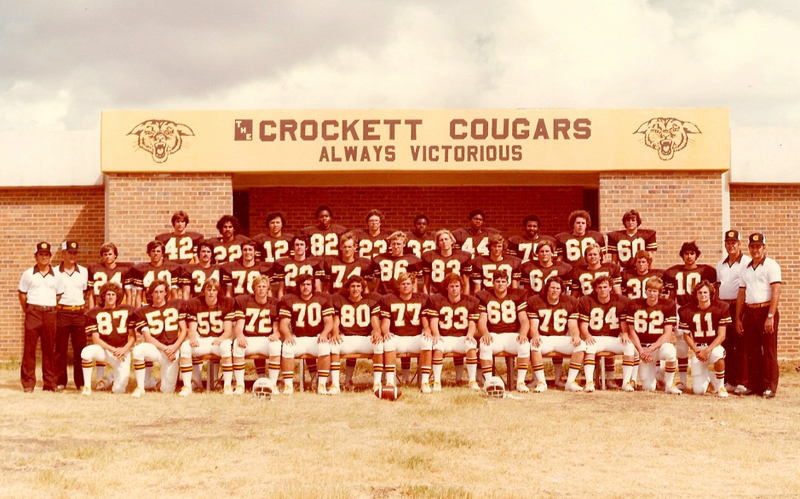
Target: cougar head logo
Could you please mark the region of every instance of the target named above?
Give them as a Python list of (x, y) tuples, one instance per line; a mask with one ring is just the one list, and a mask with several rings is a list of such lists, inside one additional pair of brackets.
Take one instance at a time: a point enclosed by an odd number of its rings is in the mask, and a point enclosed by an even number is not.
[(165, 163), (169, 158), (170, 154), (176, 153), (182, 147), (183, 136), (194, 136), (193, 130), (186, 125), (167, 120), (147, 120), (136, 125), (127, 135), (138, 135), (138, 147), (150, 153), (154, 162), (159, 163)]
[(687, 121), (683, 121), (673, 118), (658, 117), (645, 122), (639, 126), (635, 133), (640, 133), (644, 135), (644, 144), (647, 146), (656, 150), (661, 160), (671, 160), (676, 152), (685, 148), (689, 141), (688, 134), (697, 134), (702, 133), (696, 125)]

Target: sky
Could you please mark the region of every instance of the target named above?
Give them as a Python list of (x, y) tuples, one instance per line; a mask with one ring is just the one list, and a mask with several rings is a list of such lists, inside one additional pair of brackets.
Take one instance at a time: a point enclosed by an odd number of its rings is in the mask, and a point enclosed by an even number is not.
[(0, 131), (31, 130), (99, 130), (101, 109), (298, 109), (577, 108), (729, 107), (732, 127), (800, 127), (800, 3), (795, 0), (746, 1), (742, 0), (474, 1), (236, 1), (34, 1), (11, 0), (0, 3)]

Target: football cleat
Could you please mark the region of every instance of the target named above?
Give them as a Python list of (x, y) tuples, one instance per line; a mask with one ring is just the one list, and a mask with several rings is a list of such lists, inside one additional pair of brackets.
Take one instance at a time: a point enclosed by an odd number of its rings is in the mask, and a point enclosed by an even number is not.
[(516, 391), (523, 393), (528, 393), (531, 391), (530, 390), (526, 385), (524, 381), (522, 381), (517, 383), (516, 387)]
[(674, 388), (676, 388), (682, 392), (685, 390), (686, 390), (686, 385), (682, 382), (679, 381), (679, 382), (674, 385)]
[(682, 394), (684, 392), (676, 385), (674, 385), (669, 387), (665, 387), (665, 392), (669, 394), (673, 394), (678, 395)]
[(724, 385), (724, 389), (725, 387), (726, 391), (731, 392), (735, 391), (735, 386), (727, 382)]
[(373, 386), (373, 392), (375, 393), (379, 392), (382, 388), (382, 387), (381, 383), (374, 383)]
[(327, 395), (328, 393), (325, 383), (320, 382), (317, 386), (317, 393), (321, 395)]
[(233, 392), (234, 395), (241, 395), (245, 393), (245, 389), (244, 385), (237, 385)]
[(81, 395), (89, 396), (92, 392), (91, 388), (87, 385), (84, 385), (81, 389)]
[(271, 400), (275, 392), (275, 387), (271, 380), (267, 378), (258, 378), (254, 383), (252, 387), (252, 396), (259, 400)]
[(429, 383), (422, 383), (420, 389), (421, 389), (421, 393), (425, 394), (429, 394), (433, 392)]
[(505, 398), (505, 385), (502, 379), (498, 376), (488, 376), (485, 381), (483, 389), (484, 394), (489, 398), (496, 398), (500, 399)]
[(223, 395), (233, 395), (234, 393), (233, 388), (229, 385), (225, 385), (223, 388)]
[(330, 395), (335, 395), (340, 393), (341, 391), (340, 386), (337, 384), (332, 384), (329, 389), (328, 387), (327, 394)]
[(188, 396), (192, 394), (192, 390), (191, 386), (185, 385), (180, 389), (179, 396), (185, 397)]
[(108, 382), (104, 379), (101, 379), (96, 385), (94, 389), (96, 391), (108, 391), (111, 389), (112, 383)]
[(288, 383), (285, 383), (283, 389), (282, 394), (286, 395), (290, 395), (294, 393), (294, 389), (293, 384), (292, 382)]
[(575, 392), (579, 392), (583, 391), (583, 388), (575, 381), (574, 381), (565, 386), (565, 391)]
[(375, 396), (380, 399), (394, 401), (398, 399), (402, 394), (400, 389), (394, 385), (388, 384), (382, 387), (377, 384), (375, 385), (379, 387), (374, 392)]
[(468, 386), (469, 390), (474, 391), (480, 391), (480, 387), (476, 380), (471, 380), (473, 381), (469, 381)]
[(623, 385), (622, 390), (626, 392), (633, 392), (636, 390), (635, 389), (632, 383), (629, 381)]
[(584, 390), (585, 392), (590, 393), (595, 391), (595, 385), (593, 381), (587, 381), (585, 385)]
[(728, 396), (728, 392), (724, 386), (723, 386), (719, 388), (719, 389), (716, 393), (717, 396), (721, 398), (727, 398)]
[(437, 392), (441, 392), (442, 390), (441, 382), (434, 381), (432, 384), (432, 391), (436, 393)]
[(131, 395), (134, 398), (141, 398), (143, 394), (144, 396), (145, 390), (146, 389), (137, 386), (134, 390)]
[(537, 383), (533, 391), (536, 393), (543, 393), (547, 391), (547, 386), (546, 382), (541, 382)]

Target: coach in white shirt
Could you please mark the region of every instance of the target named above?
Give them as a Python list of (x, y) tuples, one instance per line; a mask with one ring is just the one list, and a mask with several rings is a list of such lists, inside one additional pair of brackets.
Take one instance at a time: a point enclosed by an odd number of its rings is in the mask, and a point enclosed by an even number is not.
[(67, 366), (68, 346), (71, 339), (73, 355), (73, 378), (76, 388), (80, 391), (84, 383), (83, 372), (81, 368), (81, 353), (87, 342), (85, 327), (86, 298), (88, 286), (88, 269), (76, 263), (79, 250), (78, 241), (68, 240), (61, 244), (62, 263), (56, 268), (59, 279), (59, 290), (61, 294), (57, 307), (57, 327), (55, 339), (55, 365), (57, 376), (57, 382), (56, 391), (64, 391), (68, 380)]
[[(731, 315), (736, 315), (736, 303), (741, 282), (741, 272), (751, 261), (750, 257), (742, 253), (740, 245), (740, 233), (736, 230), (727, 230), (724, 235), (724, 242), (727, 255), (717, 263), (716, 268), (718, 287), (718, 299), (729, 303)], [(732, 322), (726, 329), (725, 339), (723, 345), (726, 353), (725, 362), (725, 372), (726, 388), (730, 393), (746, 392), (747, 368), (746, 350), (743, 335), (737, 332)]]

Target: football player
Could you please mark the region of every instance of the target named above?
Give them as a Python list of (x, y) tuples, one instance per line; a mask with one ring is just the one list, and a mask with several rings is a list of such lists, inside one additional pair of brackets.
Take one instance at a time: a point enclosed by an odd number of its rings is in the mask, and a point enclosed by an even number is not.
[(221, 281), (220, 272), (220, 267), (213, 263), (213, 245), (210, 241), (204, 240), (198, 243), (197, 248), (196, 263), (185, 264), (182, 268), (182, 293), (184, 301), (202, 295), (202, 287), (206, 280), (213, 278), (218, 281)]
[(613, 291), (617, 294), (621, 295), (621, 275), (619, 266), (614, 262), (602, 262), (602, 248), (597, 244), (592, 242), (588, 244), (584, 252), (584, 258), (586, 264), (573, 267), (571, 280), (572, 286), (572, 293), (574, 297), (579, 298), (592, 292), (592, 284), (597, 277), (604, 275), (611, 277), (613, 285)]
[(657, 251), (656, 231), (654, 230), (640, 228), (641, 222), (640, 214), (636, 210), (632, 209), (623, 214), (622, 221), (624, 228), (623, 230), (614, 231), (607, 233), (608, 243), (607, 251), (611, 256), (613, 262), (618, 264), (625, 269), (633, 269), (635, 265), (635, 255), (641, 251), (647, 251), (651, 253)]
[[(114, 282), (123, 287), (128, 278), (132, 265), (117, 262), (118, 254), (118, 249), (114, 243), (104, 243), (100, 249), (100, 262), (91, 264), (87, 268), (89, 276), (88, 281), (88, 285), (91, 291), (88, 298), (88, 309), (98, 306), (100, 302), (99, 298), (100, 288), (107, 282)], [(125, 291), (125, 302), (130, 304), (132, 300), (130, 289)]]
[(505, 270), (511, 277), (511, 289), (518, 289), (521, 276), (521, 260), (517, 257), (506, 254), (508, 244), (504, 237), (500, 234), (494, 234), (488, 238), (489, 256), (477, 255), (472, 261), (472, 280), (475, 294), (482, 289), (487, 289), (492, 287), (492, 277), (494, 272), (498, 270)]
[(270, 264), (281, 258), (290, 256), (290, 241), (293, 239), (294, 235), (283, 230), (286, 225), (286, 220), (285, 215), (281, 212), (272, 212), (267, 215), (266, 219), (267, 233), (258, 234), (253, 239), (257, 245), (257, 257), (259, 261)]
[(570, 276), (572, 272), (572, 266), (566, 263), (555, 261), (555, 243), (548, 239), (542, 239), (537, 246), (537, 259), (528, 262), (522, 265), (521, 272), (521, 285), (533, 293), (540, 293), (542, 290), (546, 281), (552, 277), (557, 276), (563, 281), (564, 285), (563, 292), (567, 293), (570, 286)]
[(174, 393), (180, 368), (179, 364), (180, 348), (187, 335), (185, 319), (182, 309), (183, 302), (179, 299), (167, 300), (169, 286), (165, 281), (157, 279), (151, 283), (146, 292), (149, 305), (145, 305), (136, 311), (134, 322), (136, 331), (142, 335), (144, 341), (133, 348), (132, 355), (137, 386), (131, 395), (135, 398), (140, 398), (145, 392), (145, 373), (146, 361), (159, 363), (161, 371), (161, 393)]
[[(300, 275), (309, 275), (314, 276), (323, 273), (321, 259), (313, 256), (307, 256), (309, 241), (305, 234), (295, 235), (291, 242), (293, 253), (290, 257), (285, 257), (276, 261), (270, 271), (270, 275), (271, 279), (279, 281), (277, 292), (278, 299), (289, 293), (296, 293), (297, 279)], [(312, 282), (316, 291), (321, 291), (321, 283), (317, 280)]]
[(517, 391), (529, 392), (525, 380), (531, 350), (529, 340), (529, 320), (526, 312), (527, 302), (527, 292), (522, 289), (509, 289), (511, 278), (508, 272), (499, 269), (493, 273), (492, 288), (480, 291), (475, 295), (479, 302), (479, 320), (477, 326), (481, 342), (479, 348), (480, 364), (485, 379), (491, 378), (493, 356), (502, 353), (516, 355), (517, 367)]
[[(259, 275), (252, 280), (253, 294), (244, 293), (236, 296), (234, 308), (235, 312), (233, 354), (233, 372), (236, 385), (234, 393), (244, 393), (245, 358), (250, 355), (260, 355), (267, 356), (269, 360), (269, 378), (273, 386), (277, 386), (280, 369), (281, 342), (279, 330), (275, 326), (278, 320), (278, 311), (277, 302), (269, 296), (270, 288), (269, 278), (265, 275)], [(259, 378), (265, 377), (264, 363), (256, 363), (256, 370)]]
[(303, 233), (307, 236), (310, 242), (309, 251), (310, 255), (315, 257), (336, 256), (338, 251), (339, 241), (339, 236), (348, 231), (345, 227), (332, 223), (333, 212), (329, 206), (325, 205), (320, 205), (315, 211), (315, 217), (318, 221), (318, 224), (314, 226), (308, 226), (303, 229)]
[(501, 233), (496, 229), (484, 227), (484, 223), (486, 216), (484, 210), (476, 209), (469, 213), (468, 219), (470, 223), (469, 227), (458, 229), (452, 232), (456, 241), (455, 248), (468, 252), (473, 257), (480, 255), (488, 256), (489, 252), (488, 245), (488, 238), (493, 235)]
[(648, 279), (654, 277), (662, 277), (664, 270), (651, 269), (652, 261), (652, 257), (648, 251), (644, 250), (640, 250), (636, 254), (634, 258), (635, 263), (633, 268), (624, 269), (622, 272), (622, 291), (624, 295), (631, 299), (636, 299), (645, 297), (645, 285)]
[[(432, 361), (432, 339), (427, 318), (422, 313), (428, 298), (426, 294), (414, 292), (416, 277), (413, 273), (401, 272), (396, 277), (396, 293), (390, 293), (383, 296), (380, 303), (381, 317), (381, 331), (384, 343), (384, 357), (383, 361), (387, 386), (394, 386), (395, 380), (396, 354), (418, 354), (421, 377), (421, 393), (431, 393), (432, 389), (429, 383)], [(394, 233), (389, 246), (395, 249), (397, 241), (401, 243), (399, 247), (402, 252), (405, 236), (400, 232), (401, 238), (396, 238)], [(403, 382), (409, 382), (407, 373)]]
[(451, 272), (462, 277), (462, 293), (470, 295), (469, 277), (472, 271), (470, 254), (465, 251), (454, 249), (455, 240), (452, 233), (445, 228), (436, 232), (435, 239), (436, 249), (424, 252), (422, 258), (422, 264), (424, 275), (424, 292), (430, 294), (436, 293), (445, 294), (447, 290), (443, 283), (445, 276)]
[[(234, 299), (223, 295), (220, 283), (215, 279), (207, 279), (202, 287), (202, 296), (193, 299), (185, 304), (185, 318), (188, 330), (188, 341), (184, 341), (180, 350), (181, 379), (184, 385), (179, 393), (182, 397), (192, 394), (192, 357), (201, 357), (209, 354), (219, 356), (223, 375), (223, 393), (230, 396), (234, 393), (231, 385), (232, 377), (232, 346), (233, 322), (235, 318)], [(197, 385), (202, 386), (202, 380), (194, 379)]]
[(428, 317), (433, 346), (432, 370), (434, 378), (432, 392), (441, 391), (441, 378), (444, 355), (448, 354), (467, 355), (468, 388), (476, 391), (481, 390), (476, 380), (477, 364), (477, 342), (475, 338), (477, 330), (477, 322), (480, 318), (479, 303), (477, 298), (462, 293), (462, 279), (460, 275), (454, 272), (449, 272), (442, 281), (441, 285), (446, 291), (442, 293), (433, 294), (429, 298), (423, 313)]
[[(645, 286), (645, 297), (632, 300), (627, 307), (626, 316), (630, 337), (640, 357), (640, 373), (643, 389), (647, 391), (655, 391), (657, 385), (656, 374), (660, 361), (665, 361), (665, 392), (671, 394), (683, 393), (673, 385), (675, 372), (677, 368), (677, 359), (675, 346), (671, 343), (677, 322), (674, 302), (661, 297), (664, 285), (661, 278), (653, 277), (648, 280)], [(634, 386), (629, 382), (623, 382), (623, 391), (634, 392)], [(623, 360), (623, 370), (628, 366), (632, 367), (633, 358)]]
[(324, 281), (326, 291), (331, 294), (338, 293), (345, 293), (349, 292), (345, 284), (350, 277), (355, 276), (371, 277), (371, 260), (364, 257), (360, 257), (356, 255), (356, 249), (359, 244), (358, 239), (354, 232), (346, 232), (339, 237), (339, 256), (335, 257), (326, 257), (322, 263), (322, 271), (317, 275)]
[(367, 230), (360, 230), (356, 232), (359, 242), (359, 257), (371, 258), (388, 250), (388, 244), (385, 238), (393, 232), (381, 228), (384, 219), (384, 215), (380, 210), (372, 209), (366, 215), (365, 220), (367, 223)]
[[(693, 393), (698, 394), (705, 394), (710, 381), (716, 394), (723, 398), (729, 396), (725, 387), (725, 351), (723, 345), (726, 335), (726, 327), (732, 323), (729, 304), (723, 301), (715, 299), (715, 286), (707, 280), (703, 280), (695, 286), (692, 293), (697, 302), (691, 302), (679, 308), (679, 327), (690, 350), (694, 353), (691, 366), (693, 378)], [(710, 367), (714, 368), (711, 373)]]
[(330, 344), (329, 339), (333, 326), (334, 309), (328, 294), (315, 291), (313, 275), (302, 274), (297, 277), (297, 294), (285, 294), (281, 299), (279, 305), (279, 326), (282, 339), (282, 368), (285, 395), (293, 393), (294, 362), (296, 356), (311, 355), (316, 358), (318, 369), (318, 385), (317, 390), (319, 394), (327, 394), (327, 382), (330, 366)]
[(240, 233), (241, 229), (238, 219), (232, 215), (224, 215), (217, 222), (216, 227), (221, 236), (210, 239), (214, 247), (214, 252), (215, 262), (219, 264), (236, 260), (241, 258), (241, 243), (249, 239)]
[(122, 304), (123, 290), (121, 286), (114, 282), (108, 282), (99, 288), (101, 305), (88, 311), (86, 318), (86, 335), (91, 335), (93, 344), (85, 346), (81, 353), (81, 360), (85, 383), (81, 390), (81, 395), (92, 395), (91, 382), (93, 362), (99, 361), (110, 366), (114, 376), (112, 391), (116, 393), (125, 393), (130, 375), (130, 351), (135, 341), (134, 310), (132, 306)]
[[(383, 339), (380, 327), (380, 295), (376, 294), (364, 295), (368, 292), (367, 281), (359, 275), (352, 275), (346, 281), (344, 287), (348, 294), (337, 293), (331, 298), (335, 313), (331, 338), (331, 384), (328, 394), (336, 394), (340, 391), (339, 378), (340, 355), (357, 354), (373, 354), (373, 391), (381, 388), (384, 350)], [(353, 388), (352, 380), (355, 363), (352, 368), (348, 362), (345, 383), (348, 388)]]
[(539, 232), (541, 224), (540, 218), (534, 214), (529, 214), (524, 217), (522, 223), (524, 230), (523, 235), (515, 235), (508, 238), (508, 253), (513, 256), (520, 258), (523, 264), (536, 259), (536, 249), (541, 238)]
[(556, 242), (556, 254), (559, 260), (568, 263), (573, 266), (578, 266), (585, 265), (584, 254), (587, 247), (591, 244), (598, 244), (603, 251), (605, 247), (605, 241), (604, 237), (600, 232), (589, 230), (592, 222), (590, 214), (584, 210), (576, 210), (571, 213), (568, 220), (571, 231), (559, 233), (555, 236)]
[(159, 241), (152, 241), (147, 244), (147, 252), (151, 261), (135, 265), (128, 276), (127, 288), (131, 289), (134, 307), (139, 308), (147, 301), (143, 291), (149, 287), (151, 283), (157, 279), (165, 281), (169, 286), (169, 299), (178, 297), (180, 284), (182, 283), (182, 270), (179, 264), (164, 260), (164, 245)]
[(193, 260), (196, 250), (197, 244), (203, 239), (203, 235), (199, 233), (187, 231), (187, 227), (189, 223), (189, 215), (183, 211), (176, 211), (171, 218), (172, 232), (163, 233), (156, 236), (155, 240), (162, 242), (164, 246), (164, 250), (167, 260), (183, 265), (189, 263)]
[(407, 240), (406, 247), (420, 259), (424, 252), (436, 249), (436, 244), (434, 240), (434, 234), (428, 231), (429, 221), (428, 216), (422, 214), (415, 216), (414, 223), (414, 230), (406, 232)]
[(240, 260), (224, 263), (221, 267), (220, 275), (222, 284), (225, 290), (225, 295), (234, 298), (243, 294), (254, 294), (253, 283), (256, 278), (268, 272), (256, 261), (256, 253), (258, 245), (254, 241), (247, 239), (240, 244), (242, 255)]
[[(712, 282), (717, 282), (716, 269), (711, 266), (697, 263), (701, 253), (695, 241), (682, 243), (679, 253), (684, 263), (670, 267), (663, 273), (663, 280), (670, 299), (676, 301), (678, 308), (691, 302), (691, 291), (700, 281), (705, 280)], [(676, 345), (678, 361), (678, 369), (680, 381), (676, 386), (682, 391), (687, 388), (688, 352), (688, 347), (681, 334), (676, 339)]]
[(547, 389), (543, 367), (543, 356), (554, 352), (571, 357), (565, 389), (569, 391), (580, 391), (584, 389), (575, 381), (582, 365), (586, 347), (585, 342), (581, 340), (578, 324), (578, 301), (564, 292), (564, 282), (556, 275), (545, 281), (545, 293), (534, 295), (527, 300), (527, 314), (530, 321), (531, 341), (531, 361), (536, 383), (535, 392), (543, 392)]
[(619, 355), (623, 355), (623, 386), (627, 385), (631, 379), (634, 355), (636, 351), (634, 344), (629, 340), (627, 324), (625, 322), (625, 310), (629, 300), (613, 292), (613, 284), (610, 276), (599, 276), (593, 283), (593, 293), (581, 297), (578, 302), (578, 323), (581, 336), (586, 344), (586, 354), (584, 362), (584, 373), (586, 380), (584, 391), (592, 393), (595, 389), (594, 379), (595, 365), (595, 357), (597, 352), (609, 352)]
[[(374, 291), (383, 294), (394, 292), (397, 288), (397, 279), (401, 274), (410, 273), (416, 278), (422, 269), (421, 260), (414, 255), (404, 253), (406, 238), (405, 234), (401, 231), (396, 231), (390, 235), (387, 239), (389, 243), (389, 252), (375, 256), (372, 260), (372, 272), (375, 280)], [(414, 283), (414, 290), (416, 293), (417, 287), (417, 282), (415, 278)]]

